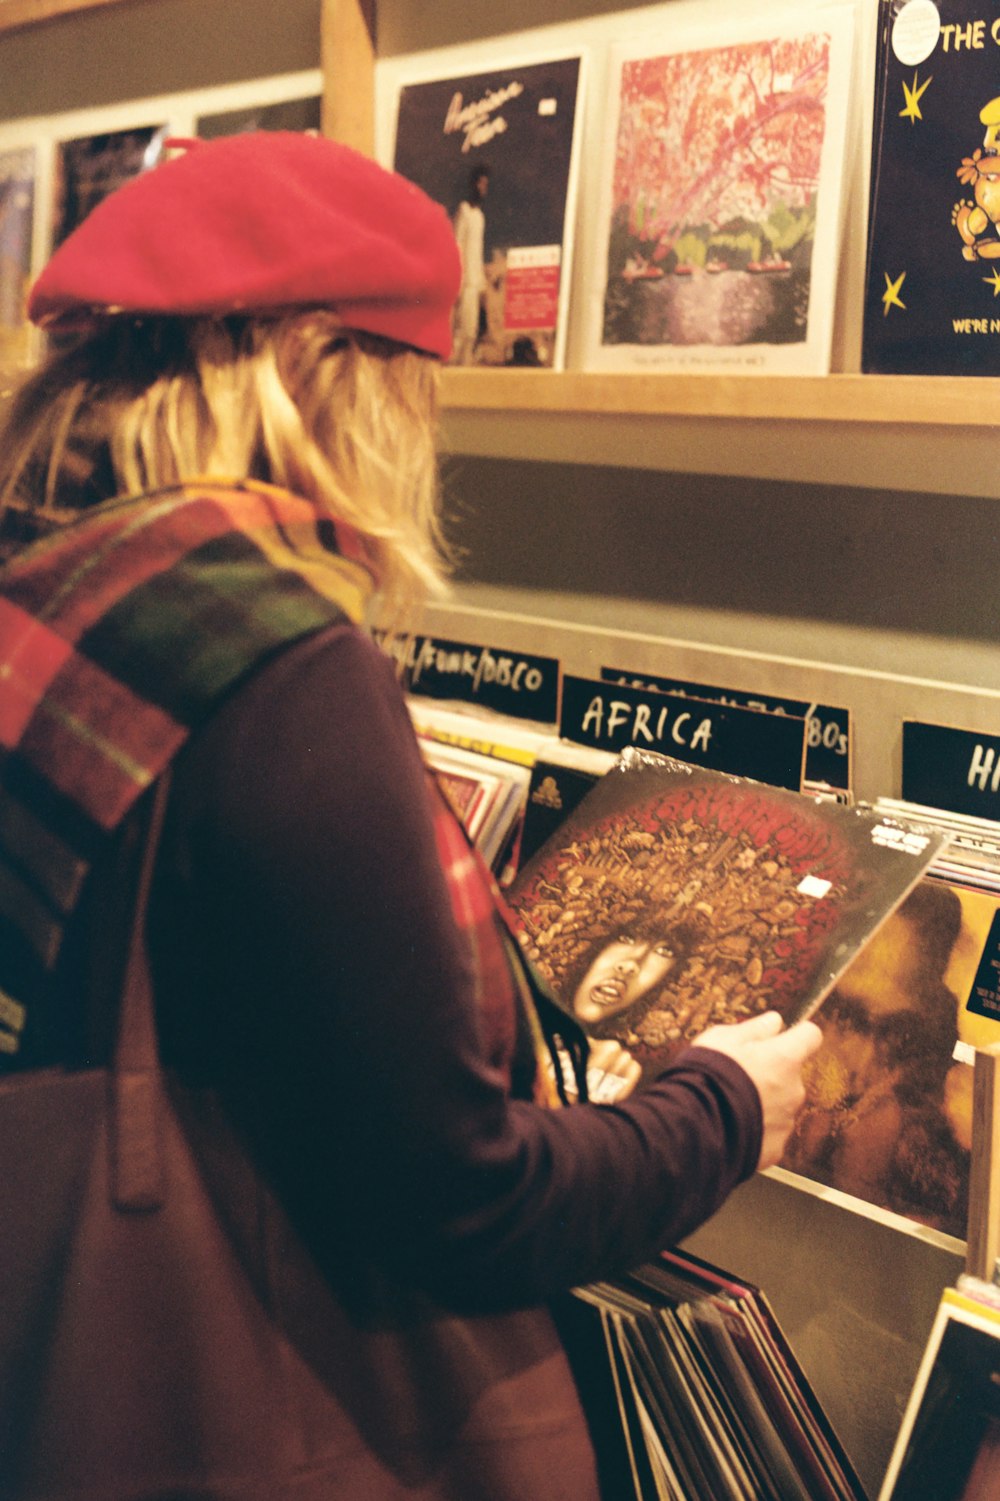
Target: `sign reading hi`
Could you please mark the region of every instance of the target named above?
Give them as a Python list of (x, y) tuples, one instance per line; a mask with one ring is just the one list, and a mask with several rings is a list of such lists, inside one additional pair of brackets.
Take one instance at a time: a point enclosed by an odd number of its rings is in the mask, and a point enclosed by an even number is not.
[(902, 731), (902, 797), (908, 801), (961, 814), (1000, 820), (1000, 736), (914, 721), (904, 721)]

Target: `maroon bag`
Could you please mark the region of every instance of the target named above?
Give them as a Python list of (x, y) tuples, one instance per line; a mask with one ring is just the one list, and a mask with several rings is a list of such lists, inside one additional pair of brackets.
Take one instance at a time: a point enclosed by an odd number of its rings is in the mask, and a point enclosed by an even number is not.
[(124, 863), (122, 909), (134, 908), (113, 1062), (107, 1069), (38, 1071), (0, 1080), (0, 1501), (467, 1501), (522, 1501), (537, 1494), (541, 1475), (552, 1497), (575, 1501), (596, 1497), (591, 1448), (562, 1346), (544, 1309), (462, 1319), (417, 1300), (403, 1321), (357, 1322), (344, 1307), (236, 1135), (212, 1091), (179, 1086), (159, 1064), (144, 929), (157, 837), (168, 793), (161, 779), (148, 822), (127, 827), (135, 855)]

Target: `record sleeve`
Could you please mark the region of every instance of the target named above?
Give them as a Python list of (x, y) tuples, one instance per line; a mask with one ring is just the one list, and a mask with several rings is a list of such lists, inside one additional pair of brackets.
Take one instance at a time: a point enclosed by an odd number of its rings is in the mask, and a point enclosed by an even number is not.
[(862, 367), (865, 372), (908, 374), (997, 375), (1000, 371), (1000, 86), (996, 10), (970, 0), (879, 0), (877, 12), (876, 76), (867, 265), (863, 322)]
[(920, 881), (838, 980), (816, 1018), (824, 1033), (822, 1046), (804, 1067), (806, 1098), (779, 1166), (867, 1203), (961, 1240), (966, 1239), (973, 1122), (973, 1060), (975, 1048), (1000, 1041), (1000, 893), (991, 894), (929, 876)]
[(682, 1045), (711, 1024), (737, 1021), (773, 1009), (789, 1024), (813, 1014), (852, 959), (923, 874), (947, 836), (915, 824), (727, 775), (630, 748), (521, 871), (507, 894), (521, 925), (525, 950), (560, 1003), (592, 1037), (614, 1037), (640, 1062), (646, 1075), (659, 1071)]
[(403, 80), (398, 97), (393, 167), (443, 205), (452, 219), (462, 259), (462, 283), (454, 313), (453, 365), (561, 368), (564, 362), (573, 241), (572, 233), (582, 95), (582, 55), (568, 55), (534, 60), (497, 60), (486, 70)]
[(1000, 1310), (991, 1302), (970, 1297), (948, 1287), (942, 1297), (915, 1381), (878, 1501), (922, 1501), (933, 1496), (934, 1501), (993, 1501), (1000, 1492)]
[(684, 372), (825, 373), (828, 368), (841, 227), (846, 133), (852, 67), (854, 7), (826, 6), (809, 12), (734, 17), (730, 23), (661, 24), (613, 48), (599, 227), (601, 242), (588, 268), (585, 367), (596, 370), (647, 369)]
[[(684, 1252), (672, 1250), (622, 1276), (574, 1290), (578, 1301), (600, 1311), (609, 1335), (609, 1353), (617, 1384), (619, 1414), (634, 1455), (640, 1455), (642, 1434), (653, 1478), (669, 1473), (680, 1497), (703, 1496), (724, 1501), (862, 1501), (864, 1489), (761, 1291)], [(655, 1478), (652, 1490), (636, 1485), (642, 1501), (660, 1497)], [(640, 1466), (631, 1465), (636, 1480)]]

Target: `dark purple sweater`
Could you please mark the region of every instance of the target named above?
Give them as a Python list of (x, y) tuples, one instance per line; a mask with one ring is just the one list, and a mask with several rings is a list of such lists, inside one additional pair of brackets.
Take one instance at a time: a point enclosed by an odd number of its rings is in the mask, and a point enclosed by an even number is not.
[(437, 858), (418, 748), (390, 664), (365, 636), (339, 626), (286, 651), (242, 686), (179, 757), (152, 910), (153, 952), (164, 1056), (189, 1079), (218, 1087), (317, 1258), (344, 1293), (364, 1308), (371, 1276), (462, 1311), (481, 1312), (537, 1304), (570, 1287), (627, 1268), (694, 1230), (756, 1166), (762, 1132), (758, 1096), (745, 1071), (720, 1053), (691, 1048), (653, 1087), (617, 1106), (579, 1106), (551, 1112), (508, 1096), (503, 1077), (484, 1055), (465, 949), (455, 927)]

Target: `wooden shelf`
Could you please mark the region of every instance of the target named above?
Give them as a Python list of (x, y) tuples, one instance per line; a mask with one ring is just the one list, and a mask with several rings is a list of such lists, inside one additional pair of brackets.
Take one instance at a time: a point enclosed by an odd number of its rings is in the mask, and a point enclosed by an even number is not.
[(454, 411), (577, 415), (652, 416), (863, 424), (899, 424), (911, 427), (997, 428), (1000, 399), (1000, 378), (917, 377), (846, 375), (807, 377), (781, 376), (731, 376), (630, 373), (612, 374), (500, 369), (444, 370), (442, 391), (445, 408)]
[(0, 32), (28, 26), (99, 6), (126, 3), (126, 0), (0, 0)]
[(1000, 378), (909, 377), (838, 374), (820, 377), (556, 372), (532, 370), (446, 368), (442, 373), (442, 430), (444, 451), (471, 456), (736, 476), (774, 481), (996, 499), (1000, 449)]

